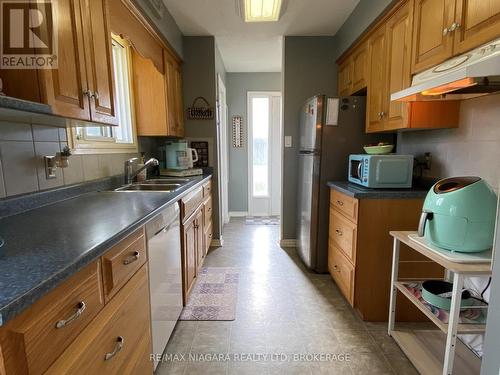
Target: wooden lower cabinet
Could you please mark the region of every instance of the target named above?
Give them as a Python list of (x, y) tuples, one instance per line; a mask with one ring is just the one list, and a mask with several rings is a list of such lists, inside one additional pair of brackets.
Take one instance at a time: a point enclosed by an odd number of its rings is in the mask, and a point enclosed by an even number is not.
[(181, 223), (182, 266), (183, 284), (183, 300), (185, 305), (196, 280), (197, 275), (202, 266), (210, 245), (212, 238), (212, 210), (211, 187), (211, 182), (207, 181), (203, 186), (190, 193), (179, 202), (181, 209)]
[[(152, 374), (152, 363), (149, 359), (149, 354), (144, 358), (138, 358), (151, 351), (151, 340), (146, 338), (151, 337), (151, 330), (147, 266), (145, 264), (131, 279), (127, 284), (104, 309), (101, 313), (69, 347), (49, 369), (46, 374), (128, 374)], [(130, 359), (136, 357), (136, 362)]]
[[(153, 374), (153, 369), (150, 355), (152, 348), (149, 291), (149, 283), (144, 242), (144, 229), (140, 228), (114, 246), (98, 259), (92, 262), (32, 305), (22, 313), (10, 320), (0, 328), (0, 375), (76, 374)], [(136, 261), (128, 263), (129, 255), (135, 257), (135, 248), (144, 249)], [(106, 289), (102, 279), (114, 280), (111, 289)], [(115, 277), (108, 278), (110, 270), (112, 270)], [(101, 266), (108, 261), (108, 266)]]
[[(341, 292), (364, 321), (388, 321), (392, 258), (392, 238), (389, 234), (389, 230), (416, 230), (424, 199), (356, 199), (332, 189), (330, 206), (329, 245), (328, 263), (329, 271)], [(442, 267), (426, 258), (408, 249), (402, 244), (400, 255), (400, 279), (429, 278), (441, 278), (445, 275)], [(423, 321), (427, 319), (413, 306), (402, 299), (397, 308), (397, 319), (403, 321)], [(356, 211), (354, 215), (351, 209), (345, 210), (346, 205), (337, 202), (349, 202), (349, 207), (355, 207)]]

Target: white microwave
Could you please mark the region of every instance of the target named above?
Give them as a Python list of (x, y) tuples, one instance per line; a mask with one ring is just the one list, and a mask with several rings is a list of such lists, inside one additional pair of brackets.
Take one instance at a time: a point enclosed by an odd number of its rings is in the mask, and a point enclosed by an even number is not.
[(412, 188), (413, 164), (414, 159), (413, 155), (401, 155), (397, 154), (379, 155), (357, 154), (349, 156), (349, 167), (348, 178), (349, 182), (355, 183), (370, 188)]

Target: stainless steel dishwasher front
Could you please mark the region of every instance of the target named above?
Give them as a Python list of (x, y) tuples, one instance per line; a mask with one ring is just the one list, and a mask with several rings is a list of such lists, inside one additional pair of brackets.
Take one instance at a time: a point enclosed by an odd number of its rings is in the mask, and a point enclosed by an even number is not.
[[(148, 260), (150, 288), (151, 311), (153, 346), (153, 354), (158, 355), (162, 354), (183, 308), (180, 231), (179, 207), (175, 202), (146, 224), (146, 232), (148, 243)], [(155, 370), (159, 362), (155, 358), (154, 363)]]

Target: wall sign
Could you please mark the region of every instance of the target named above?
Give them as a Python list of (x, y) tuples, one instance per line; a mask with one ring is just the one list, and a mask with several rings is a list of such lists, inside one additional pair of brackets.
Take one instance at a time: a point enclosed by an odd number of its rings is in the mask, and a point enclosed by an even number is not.
[(243, 120), (242, 116), (233, 116), (232, 119), (232, 137), (233, 147), (235, 148), (239, 148), (243, 147)]
[[(187, 118), (193, 120), (209, 120), (214, 118), (214, 109), (210, 106), (208, 102), (205, 98), (200, 96), (194, 99), (192, 106), (186, 110), (187, 114)], [(203, 105), (199, 106), (200, 101)]]

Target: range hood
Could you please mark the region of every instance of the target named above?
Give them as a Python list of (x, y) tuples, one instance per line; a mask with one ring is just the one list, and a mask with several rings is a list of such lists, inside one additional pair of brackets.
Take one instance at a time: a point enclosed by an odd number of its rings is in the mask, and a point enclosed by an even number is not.
[(441, 100), (460, 100), (500, 92), (500, 38), (462, 55), (453, 58), (435, 67), (413, 76), (412, 85), (408, 88), (391, 94), (391, 101), (418, 101)]

